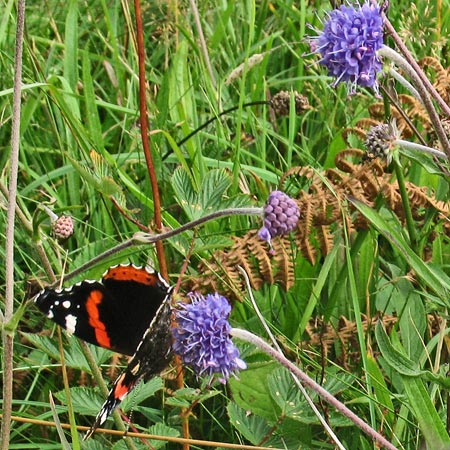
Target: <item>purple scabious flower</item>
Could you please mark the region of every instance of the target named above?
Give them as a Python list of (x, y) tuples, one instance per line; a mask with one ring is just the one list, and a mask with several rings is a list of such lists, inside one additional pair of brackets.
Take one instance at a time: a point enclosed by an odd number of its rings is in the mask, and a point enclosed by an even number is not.
[(284, 192), (276, 190), (271, 192), (268, 198), (264, 211), (264, 226), (259, 230), (258, 235), (261, 239), (268, 241), (270, 243), (273, 237), (285, 234), (293, 230), (297, 224), (300, 216), (299, 209), (296, 202), (286, 194)]
[(197, 293), (190, 293), (191, 304), (181, 304), (181, 309), (175, 310), (175, 325), (172, 330), (173, 338), (173, 349), (181, 358), (185, 364), (193, 368), (198, 376), (220, 374), (219, 381), (224, 383), (231, 374), (246, 368), (245, 362), (241, 360), (239, 351), (232, 342), (229, 334), (231, 329), (228, 318), (231, 311), (231, 307), (227, 299), (217, 293), (204, 296)]
[(327, 67), (329, 75), (336, 78), (333, 87), (342, 82), (347, 82), (349, 95), (355, 93), (357, 85), (373, 88), (378, 94), (377, 73), (382, 70), (382, 62), (375, 52), (383, 46), (383, 20), (380, 7), (372, 0), (356, 7), (343, 5), (329, 13), (322, 32), (312, 44), (313, 49), (323, 57), (319, 62)]

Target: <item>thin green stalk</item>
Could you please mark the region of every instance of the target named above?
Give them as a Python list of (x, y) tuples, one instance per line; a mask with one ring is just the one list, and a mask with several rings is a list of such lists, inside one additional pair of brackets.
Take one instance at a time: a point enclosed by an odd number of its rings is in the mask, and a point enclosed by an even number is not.
[(7, 330), (8, 325), (13, 316), (14, 302), (14, 238), (19, 158), (20, 136), (21, 98), (22, 71), (23, 38), (25, 15), (25, 0), (19, 0), (17, 7), (16, 45), (15, 49), (14, 68), (13, 112), (12, 125), (10, 167), (6, 230), (5, 255), (5, 308), (4, 313), (0, 311), (0, 322), (2, 326), (3, 350), (3, 416), (0, 435), (2, 450), (7, 450), (9, 446), (10, 435), (13, 391), (13, 351), (14, 333)]
[[(347, 227), (344, 226), (345, 252), (346, 263), (350, 292), (350, 297), (352, 301), (354, 312), (358, 338), (363, 366), (365, 374), (369, 373), (367, 355), (367, 349), (364, 330), (362, 323), (361, 314), (355, 278), (355, 274), (353, 268), (353, 263), (350, 248), (350, 242)], [(376, 414), (373, 401), (369, 401), (369, 408), (372, 427), (375, 427), (376, 421)], [(373, 392), (372, 385), (372, 381), (370, 377), (366, 377), (365, 381), (368, 395), (372, 397)]]
[(416, 253), (417, 251), (417, 237), (415, 225), (413, 218), (409, 199), (408, 194), (406, 188), (404, 176), (401, 166), (396, 156), (395, 156), (393, 160), (394, 167), (401, 197), (404, 211), (405, 215), (406, 225), (408, 230), (411, 246)]

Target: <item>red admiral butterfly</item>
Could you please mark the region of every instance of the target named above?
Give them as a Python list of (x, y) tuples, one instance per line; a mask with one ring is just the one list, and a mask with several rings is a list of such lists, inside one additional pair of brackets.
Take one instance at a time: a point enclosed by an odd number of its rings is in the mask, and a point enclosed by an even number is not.
[(70, 333), (87, 342), (125, 354), (133, 356), (126, 369), (116, 380), (93, 425), (84, 438), (91, 437), (97, 427), (101, 426), (117, 406), (140, 380), (146, 381), (161, 372), (170, 362), (171, 350), (171, 336), (170, 332), (171, 318), (170, 298), (172, 289), (159, 273), (131, 265), (118, 265), (107, 270), (100, 281), (83, 281), (65, 289), (56, 289), (46, 288), (34, 298), (36, 305), (51, 319), (64, 328)]

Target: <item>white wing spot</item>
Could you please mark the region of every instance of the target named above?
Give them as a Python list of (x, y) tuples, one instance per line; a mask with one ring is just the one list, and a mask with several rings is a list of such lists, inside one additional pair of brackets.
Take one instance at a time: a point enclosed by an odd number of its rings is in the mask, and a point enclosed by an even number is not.
[(69, 309), (71, 305), (71, 302), (68, 300), (67, 300), (63, 302), (62, 305), (64, 308)]
[(53, 311), (52, 310), (51, 308), (47, 314), (47, 316), (49, 319), (53, 319), (54, 315)]
[(77, 317), (73, 315), (70, 314), (66, 316), (65, 323), (65, 329), (66, 329), (68, 333), (72, 334), (75, 332), (77, 321)]

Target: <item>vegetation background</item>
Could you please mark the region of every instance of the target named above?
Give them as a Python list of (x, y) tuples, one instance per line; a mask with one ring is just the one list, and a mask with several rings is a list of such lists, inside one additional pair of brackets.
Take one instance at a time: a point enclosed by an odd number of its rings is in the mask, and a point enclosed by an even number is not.
[[(233, 206), (262, 206), (270, 190), (280, 187), (299, 200), (302, 217), (298, 232), (274, 243), (276, 254), (270, 259), (267, 246), (255, 242), (254, 233), (262, 224), (252, 216), (221, 218), (164, 242), (171, 283), (181, 282), (180, 295), (193, 288), (225, 291), (234, 304), (232, 323), (265, 337), (234, 267), (238, 262), (248, 270), (258, 305), (288, 356), (399, 448), (414, 449), (437, 442), (449, 447), (448, 388), (449, 229), (448, 222), (448, 170), (429, 159), (402, 155), (400, 167), (363, 165), (360, 152), (345, 153), (337, 167), (336, 158), (345, 148), (364, 148), (363, 119), (386, 120), (394, 115), (392, 101), (364, 89), (349, 98), (344, 84), (335, 89), (306, 41), (332, 6), (328, 1), (163, 1), (142, 2), (150, 143), (160, 192), (164, 227), (173, 228), (210, 212)], [(20, 315), (14, 338), (14, 415), (28, 420), (13, 423), (9, 449), (52, 449), (66, 445), (55, 428), (38, 424), (35, 420), (53, 420), (48, 393), (55, 394), (60, 422), (69, 422), (68, 408), (78, 425), (90, 425), (105, 397), (90, 377), (91, 369), (77, 339), (63, 336), (64, 365), (54, 327), (27, 299), (51, 278), (50, 267), (58, 279), (153, 223), (154, 203), (140, 133), (137, 34), (133, 4), (125, 1), (48, 1), (27, 3), (24, 43), (22, 105), (14, 272), (15, 306)], [(205, 386), (187, 371), (184, 389), (177, 389), (173, 370), (139, 388), (123, 405), (138, 430), (168, 436), (183, 436), (180, 412), (188, 410), (191, 437), (218, 442), (290, 448), (336, 448), (284, 370), (249, 346), (240, 346), (249, 367), (227, 385)], [(432, 67), (430, 78), (450, 91), (449, 60), (450, 3), (446, 0), (413, 2), (390, 1), (389, 18), (417, 60), (431, 55), (444, 72)], [(1, 0), (0, 35), (0, 198), (0, 235), (5, 236), (7, 193), (10, 159), (16, 8), (14, 0)], [(366, 449), (375, 447), (359, 429), (311, 393), (323, 415), (346, 448)], [(159, 264), (153, 247), (141, 245), (108, 257), (70, 281), (99, 278), (108, 266), (122, 262)], [(82, 445), (72, 433), (71, 448), (179, 448), (180, 444), (156, 441), (126, 440), (99, 434)], [(306, 96), (311, 107), (297, 115), (294, 106), (281, 118), (267, 102), (282, 90)], [(55, 213), (73, 216), (75, 233), (62, 243), (54, 237), (44, 205)], [(106, 380), (113, 380), (126, 361), (103, 349), (90, 349)], [(427, 116), (398, 101), (422, 137), (431, 145), (434, 138)], [(414, 212), (414, 240), (404, 221), (405, 200)], [(388, 76), (380, 81), (391, 93), (404, 94), (405, 90)], [(373, 172), (376, 182), (371, 192), (362, 177)], [(398, 180), (405, 181), (409, 196), (400, 197)], [(183, 141), (194, 130), (214, 116), (216, 120)], [(67, 369), (69, 391), (63, 389), (62, 366)], [(351, 208), (346, 195), (361, 201)], [(0, 281), (4, 288), (4, 266), (0, 264)], [(412, 132), (406, 138), (418, 140)]]

